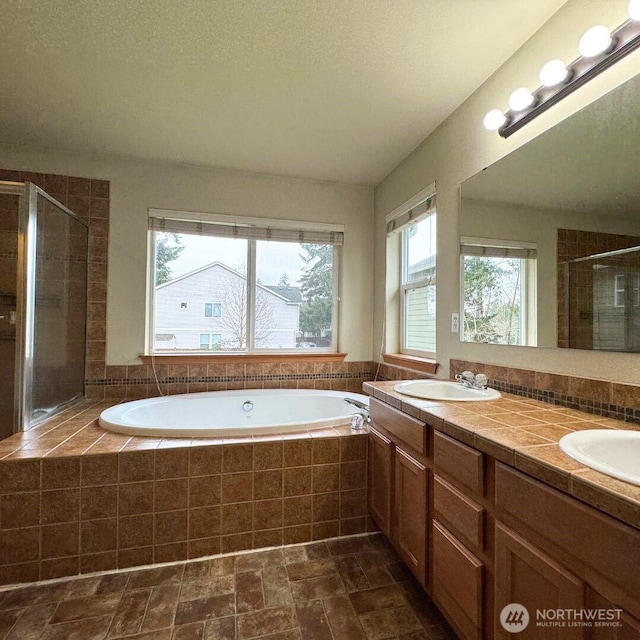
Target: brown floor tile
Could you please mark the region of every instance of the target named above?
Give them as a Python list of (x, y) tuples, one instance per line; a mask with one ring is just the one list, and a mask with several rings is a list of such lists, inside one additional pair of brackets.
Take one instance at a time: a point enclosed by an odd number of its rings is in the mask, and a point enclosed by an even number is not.
[(126, 591), (123, 595), (118, 605), (110, 627), (108, 637), (113, 638), (124, 636), (132, 635), (139, 632), (143, 621), (151, 592), (150, 588), (142, 590)]
[(48, 626), (40, 638), (43, 640), (102, 640), (109, 627), (111, 620), (111, 615), (106, 615), (95, 617), (58, 624)]
[(303, 603), (296, 606), (296, 613), (302, 636), (307, 640), (333, 640), (333, 636), (321, 601), (315, 599), (315, 601)]
[(205, 625), (204, 640), (235, 640), (236, 636), (236, 621), (235, 616), (230, 616), (208, 621)]
[(291, 591), (286, 568), (282, 565), (269, 567), (262, 570), (262, 578), (266, 607), (270, 607), (287, 605), (293, 603)]
[(120, 599), (120, 594), (110, 594), (67, 600), (60, 603), (51, 619), (51, 624), (110, 614), (113, 612)]
[(345, 588), (340, 578), (336, 573), (331, 575), (323, 576), (292, 582), (291, 587), (294, 602), (299, 603), (331, 596), (345, 592)]
[(244, 613), (264, 609), (265, 607), (262, 579), (262, 574), (258, 571), (245, 571), (247, 572), (238, 573), (236, 577), (236, 607), (237, 613)]
[(215, 596), (180, 602), (177, 607), (175, 617), (175, 624), (180, 625), (198, 621), (204, 621), (209, 619), (231, 615), (235, 613), (235, 594), (226, 594), (228, 595)]
[(333, 633), (334, 637), (346, 640), (364, 640), (365, 636), (357, 616), (347, 595), (337, 595), (323, 600), (324, 607), (329, 624)]
[(422, 625), (413, 611), (409, 606), (404, 607), (388, 609), (381, 611), (375, 611), (359, 616), (359, 618), (368, 640), (381, 640), (385, 638), (391, 638), (403, 634), (422, 629)]
[(237, 636), (238, 640), (246, 640), (284, 631), (298, 627), (294, 608), (289, 606), (287, 607), (278, 607), (250, 613), (242, 614), (237, 617)]
[[(379, 640), (392, 637), (398, 640), (456, 640), (444, 619), (383, 537), (378, 534), (365, 536), (256, 551), (98, 576), (80, 577), (52, 584), (35, 584), (0, 593), (0, 639), (5, 640), (104, 640), (329, 640)], [(145, 561), (151, 559), (136, 549), (130, 549), (132, 556)]]
[(329, 557), (325, 559), (313, 560), (302, 562), (295, 562), (287, 565), (287, 571), (289, 580), (294, 581), (302, 580), (314, 577), (330, 575), (335, 574), (337, 570), (335, 561)]
[(396, 607), (406, 606), (409, 604), (404, 596), (403, 592), (397, 584), (375, 588), (350, 594), (350, 600), (356, 613), (361, 614), (373, 611)]

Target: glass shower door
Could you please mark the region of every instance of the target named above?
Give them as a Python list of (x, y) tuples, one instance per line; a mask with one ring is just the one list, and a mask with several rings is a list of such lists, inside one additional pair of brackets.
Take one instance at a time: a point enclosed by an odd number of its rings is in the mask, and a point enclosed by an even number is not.
[(64, 406), (84, 396), (87, 301), (88, 227), (55, 201), (39, 191), (37, 195), (36, 220), (35, 283), (34, 295), (31, 397), (30, 407), (27, 412), (31, 425), (41, 421)]

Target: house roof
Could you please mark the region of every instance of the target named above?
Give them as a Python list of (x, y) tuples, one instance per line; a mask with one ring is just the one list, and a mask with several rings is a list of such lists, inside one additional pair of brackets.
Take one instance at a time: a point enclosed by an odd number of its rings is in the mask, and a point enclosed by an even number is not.
[(302, 303), (303, 301), (302, 295), (299, 287), (281, 286), (263, 285), (268, 289), (293, 303)]
[[(165, 283), (156, 286), (156, 291), (165, 288), (185, 280), (197, 274), (212, 268), (222, 268), (236, 276), (246, 280), (246, 275), (239, 272), (218, 261), (215, 261), (197, 269), (177, 277)], [(296, 304), (302, 303), (302, 299), (299, 288), (295, 287), (289, 287), (269, 286), (258, 283), (259, 288), (275, 296), (284, 300), (289, 303)], [(294, 292), (297, 291), (297, 297)]]

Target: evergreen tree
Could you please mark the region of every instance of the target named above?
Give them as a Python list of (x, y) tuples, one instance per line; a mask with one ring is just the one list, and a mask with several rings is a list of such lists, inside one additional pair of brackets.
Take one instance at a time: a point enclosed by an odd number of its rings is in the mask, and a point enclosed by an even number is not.
[(156, 257), (155, 282), (156, 286), (166, 283), (172, 279), (172, 273), (169, 264), (174, 261), (181, 255), (185, 248), (181, 243), (180, 237), (174, 233), (158, 233), (156, 243)]
[(322, 337), (331, 331), (333, 288), (333, 246), (316, 244), (301, 244), (302, 251), (301, 257), (305, 264), (300, 279), (300, 285), (303, 301), (300, 312), (300, 328), (307, 336)]

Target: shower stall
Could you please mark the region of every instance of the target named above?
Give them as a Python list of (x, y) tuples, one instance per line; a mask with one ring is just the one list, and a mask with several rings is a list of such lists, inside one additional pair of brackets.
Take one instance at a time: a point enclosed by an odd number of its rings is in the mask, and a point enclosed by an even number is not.
[(84, 397), (86, 350), (88, 244), (88, 224), (33, 183), (0, 182), (0, 439), (31, 427)]

